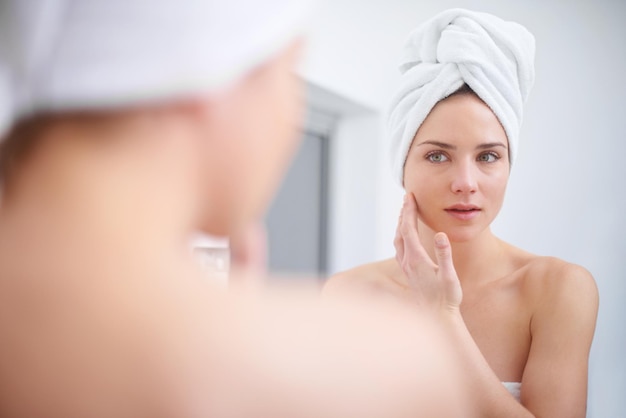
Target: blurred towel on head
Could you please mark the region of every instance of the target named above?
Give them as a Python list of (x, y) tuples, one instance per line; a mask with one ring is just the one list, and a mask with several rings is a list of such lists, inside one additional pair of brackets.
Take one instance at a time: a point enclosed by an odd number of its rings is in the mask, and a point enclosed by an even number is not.
[(278, 52), (302, 32), (311, 8), (311, 0), (183, 0), (185, 4), (177, 0), (3, 0), (0, 4), (0, 140), (16, 121), (40, 112), (86, 109), (105, 109), (173, 99), (226, 88)]
[(466, 84), (491, 108), (503, 126), (509, 140), (509, 156), (512, 164), (516, 154), (518, 137), (522, 119), (523, 107), (534, 81), (534, 65), (535, 43), (533, 35), (525, 28), (517, 23), (505, 21), (493, 15), (460, 9), (451, 9), (440, 13), (417, 28), (411, 33), (405, 45), (403, 57), (400, 65), (401, 83), (399, 90), (391, 101), (388, 118), (393, 175), (402, 186), (405, 161), (413, 139), (419, 127), (436, 104)]

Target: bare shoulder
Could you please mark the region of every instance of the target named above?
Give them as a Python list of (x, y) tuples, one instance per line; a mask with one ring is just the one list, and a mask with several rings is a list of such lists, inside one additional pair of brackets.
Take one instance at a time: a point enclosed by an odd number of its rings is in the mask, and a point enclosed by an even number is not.
[(591, 273), (585, 268), (579, 265), (571, 263), (555, 257), (536, 256), (529, 260), (525, 274), (526, 278), (535, 285), (541, 287), (541, 291), (556, 292), (582, 292), (588, 294), (597, 294), (597, 289), (595, 281)]
[(561, 291), (568, 289), (575, 292), (580, 291), (597, 294), (597, 290), (594, 278), (590, 272), (585, 268), (579, 265), (571, 263), (556, 257), (536, 255), (506, 243), (502, 243), (505, 247), (506, 259), (509, 259), (509, 269), (513, 272), (511, 276), (522, 281), (525, 287), (542, 292)]
[(561, 315), (572, 315), (580, 319), (585, 317), (595, 323), (599, 302), (599, 298), (597, 286), (593, 276), (587, 269), (581, 266), (555, 257), (533, 256), (528, 258), (524, 266), (521, 270), (525, 289), (534, 295), (536, 313), (546, 316)]
[(361, 265), (345, 271), (333, 275), (326, 280), (322, 291), (324, 296), (333, 296), (345, 294), (366, 293), (379, 292), (385, 290), (389, 285), (390, 279), (395, 273), (397, 266), (394, 259), (387, 259)]

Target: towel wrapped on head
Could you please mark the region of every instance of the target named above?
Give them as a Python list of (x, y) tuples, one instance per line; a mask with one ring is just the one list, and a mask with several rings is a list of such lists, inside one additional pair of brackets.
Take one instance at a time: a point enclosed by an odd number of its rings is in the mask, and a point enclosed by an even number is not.
[(277, 54), (304, 31), (313, 2), (309, 0), (236, 0), (226, 1), (186, 0), (183, 4), (176, 0), (1, 0), (0, 5), (0, 142), (17, 121), (40, 113), (83, 110), (106, 110), (161, 103), (221, 91), (235, 84), (252, 70)]
[(518, 135), (522, 120), (523, 107), (534, 81), (534, 63), (535, 43), (533, 35), (525, 28), (517, 23), (505, 21), (493, 15), (461, 9), (451, 9), (437, 15), (413, 31), (406, 43), (400, 69), (402, 75), (400, 89), (392, 100), (389, 112), (388, 126), (391, 137), (391, 153), (393, 174), (402, 186), (406, 158), (415, 134), (433, 107), (439, 102), (466, 84), (491, 108), (506, 132), (509, 144), (509, 161), (513, 163), (517, 150)]

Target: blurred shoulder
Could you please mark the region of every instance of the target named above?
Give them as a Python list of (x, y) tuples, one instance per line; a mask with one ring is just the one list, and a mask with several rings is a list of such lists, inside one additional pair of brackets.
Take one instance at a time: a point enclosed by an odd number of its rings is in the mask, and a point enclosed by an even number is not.
[(323, 295), (328, 296), (347, 294), (352, 294), (363, 292), (379, 292), (386, 289), (389, 286), (391, 279), (398, 269), (395, 259), (392, 258), (365, 264), (334, 274), (327, 279), (323, 287)]

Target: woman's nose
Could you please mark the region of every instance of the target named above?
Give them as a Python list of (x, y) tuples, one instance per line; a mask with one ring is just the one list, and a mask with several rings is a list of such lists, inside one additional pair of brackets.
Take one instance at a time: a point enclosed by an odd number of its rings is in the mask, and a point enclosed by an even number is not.
[(476, 192), (477, 188), (477, 179), (474, 165), (468, 162), (459, 163), (456, 168), (455, 166), (451, 187), (453, 193), (458, 194), (462, 194), (467, 193), (471, 194)]

